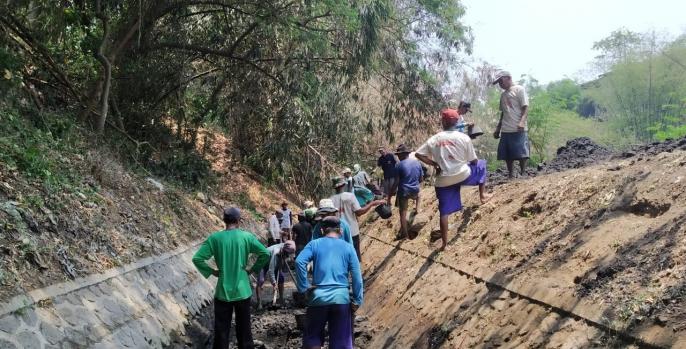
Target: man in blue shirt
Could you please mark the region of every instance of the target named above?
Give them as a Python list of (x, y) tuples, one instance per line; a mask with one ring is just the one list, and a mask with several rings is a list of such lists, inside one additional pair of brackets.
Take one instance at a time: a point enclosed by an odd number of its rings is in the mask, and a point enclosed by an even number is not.
[[(329, 348), (342, 349), (353, 349), (353, 337), (352, 318), (354, 313), (363, 301), (363, 283), (360, 266), (353, 246), (340, 238), (340, 220), (335, 217), (326, 217), (320, 222), (326, 236), (310, 242), (296, 259), (296, 275), (298, 291), (308, 295), (307, 321), (303, 336), (303, 348), (308, 349), (322, 348), (325, 340), (325, 327), (328, 322)], [(311, 286), (307, 276), (307, 264), (313, 261), (313, 280)], [(349, 289), (349, 275), (352, 275), (352, 287), (353, 295), (351, 303)]]
[(395, 175), (395, 166), (397, 161), (393, 153), (386, 150), (387, 149), (382, 147), (378, 149), (380, 156), (376, 164), (383, 169), (383, 178), (384, 176), (383, 185), (384, 193), (386, 196), (387, 204), (390, 205), (392, 197), (396, 194), (393, 190), (396, 184), (395, 183), (396, 176)]
[(397, 192), (396, 205), (399, 209), (399, 213), (401, 226), (401, 230), (398, 237), (403, 238), (407, 237), (408, 224), (407, 221), (407, 212), (410, 198), (415, 201), (415, 212), (417, 212), (419, 207), (419, 196), (420, 186), (424, 173), (421, 164), (416, 160), (409, 157), (410, 151), (403, 143), (396, 149), (396, 154), (400, 160), (395, 167)]

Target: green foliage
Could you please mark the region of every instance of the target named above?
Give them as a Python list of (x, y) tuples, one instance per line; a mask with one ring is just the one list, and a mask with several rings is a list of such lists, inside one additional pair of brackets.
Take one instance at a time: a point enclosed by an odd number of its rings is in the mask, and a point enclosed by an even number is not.
[[(108, 18), (110, 36), (103, 42), (105, 27), (97, 17), (94, 2), (68, 2), (58, 7), (47, 0), (8, 2), (7, 13), (0, 14), (4, 26), (0, 33), (10, 44), (6, 49), (22, 63), (24, 80), (35, 81), (42, 102), (52, 107), (88, 109), (80, 114), (84, 123), (93, 123), (103, 84), (103, 69), (94, 56), (100, 46), (112, 65), (113, 78), (110, 99), (110, 130), (115, 125), (120, 131), (106, 134), (111, 138), (134, 139), (136, 144), (122, 147), (122, 152), (154, 173), (199, 186), (211, 178), (209, 166), (197, 146), (200, 131), (207, 126), (220, 126), (234, 145), (232, 156), (246, 163), (270, 181), (315, 193), (329, 190), (323, 183), (339, 163), (349, 162), (371, 142), (379, 142), (379, 133), (392, 134), (395, 129), (418, 129), (426, 125), (438, 105), (444, 104), (439, 88), (443, 76), (454, 67), (459, 52), (470, 52), (472, 40), (469, 28), (460, 22), (465, 10), (459, 0), (286, 1), (247, 1), (231, 0), (206, 2), (161, 0), (103, 1), (102, 14)], [(40, 152), (31, 148), (22, 166), (44, 168), (48, 165), (39, 163)], [(17, 36), (31, 43), (30, 49), (23, 46)], [(373, 106), (371, 100), (384, 101)]]
[(562, 108), (561, 102), (555, 100), (556, 95), (546, 91), (546, 93), (540, 93), (530, 99), (528, 124), (529, 128), (529, 138), (534, 154), (540, 161), (546, 161), (547, 147), (549, 143), (555, 127), (557, 126), (555, 120), (551, 119), (551, 114), (558, 111)]
[(565, 79), (558, 81), (547, 84), (546, 91), (550, 96), (551, 102), (562, 107), (567, 110), (576, 111), (579, 105), (581, 97), (581, 88), (576, 82), (570, 79)]
[(654, 137), (659, 140), (663, 141), (667, 139), (674, 139), (686, 136), (686, 97), (676, 104), (671, 104), (663, 106), (665, 113), (663, 120), (650, 127), (649, 130), (654, 133)]
[(640, 141), (678, 137), (684, 134), (683, 100), (686, 96), (686, 37), (681, 37), (671, 41), (662, 40), (653, 33), (634, 33), (623, 30), (615, 32), (609, 37), (600, 41), (594, 47), (602, 52), (597, 65), (606, 72), (596, 80), (586, 84), (582, 93), (585, 100), (596, 104), (602, 118), (611, 122), (618, 127), (618, 132), (628, 134)]
[[(73, 140), (69, 131), (70, 127), (62, 120), (51, 123), (45, 120), (52, 120), (53, 116), (49, 115), (39, 114), (41, 122), (39, 125), (27, 125), (26, 120), (19, 116), (19, 111), (8, 108), (0, 109), (0, 161), (10, 169), (18, 170), (31, 177), (42, 180), (48, 190), (56, 190), (64, 186), (73, 183), (76, 175), (68, 171), (70, 167), (66, 158), (60, 156), (58, 152), (67, 151), (74, 146)], [(56, 130), (58, 134), (53, 134), (52, 129)]]

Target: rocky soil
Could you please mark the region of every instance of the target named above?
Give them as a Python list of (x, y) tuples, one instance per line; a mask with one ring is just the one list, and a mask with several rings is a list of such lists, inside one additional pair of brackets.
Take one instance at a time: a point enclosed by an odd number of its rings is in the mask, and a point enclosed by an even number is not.
[[(286, 307), (272, 308), (263, 300), (265, 307), (260, 310), (254, 310), (252, 318), (252, 332), (257, 348), (271, 349), (276, 348), (297, 349), (302, 347), (302, 331), (298, 327), (296, 321), (296, 315), (306, 313), (304, 308), (296, 307), (292, 301), (292, 294), (295, 290), (294, 283), (287, 281), (286, 286)], [(212, 348), (214, 312), (213, 305), (209, 303), (199, 315), (192, 317), (183, 332), (177, 332), (172, 335), (172, 343), (166, 348), (171, 349), (204, 348)], [(371, 337), (368, 323), (364, 317), (357, 317), (355, 327), (355, 348), (367, 348)], [(265, 294), (263, 299), (272, 299), (271, 286), (266, 286), (264, 290)], [(236, 346), (234, 328), (232, 326), (232, 345)], [(253, 298), (253, 309), (257, 306)]]
[[(585, 140), (574, 140), (559, 152), (564, 166), (554, 161), (534, 177), (518, 179), (493, 187), (494, 198), (486, 205), (479, 205), (476, 190), (463, 190), (464, 212), (451, 216), (448, 249), (439, 253), (431, 234), (438, 229), (437, 203), (430, 187), (423, 190), (423, 205), (413, 224), (420, 235), (414, 240), (393, 240), (399, 228), (396, 211), (393, 218), (386, 221), (370, 219), (365, 226), (363, 268), (365, 272), (367, 304), (377, 305), (363, 308), (373, 327), (371, 347), (384, 347), (385, 343), (393, 343), (397, 347), (570, 347), (645, 346), (647, 342), (660, 347), (686, 347), (686, 314), (683, 276), (686, 268), (680, 261), (686, 257), (686, 164), (685, 139), (638, 147), (630, 154), (610, 154)], [(531, 305), (528, 299), (511, 294), (505, 299), (498, 298), (503, 291), (492, 287), (490, 283), (517, 291), (540, 302)], [(569, 152), (588, 158), (597, 157), (596, 162), (577, 161)], [(625, 334), (635, 339), (614, 338), (613, 334)], [(489, 283), (473, 279), (468, 275), (478, 275)], [(571, 312), (576, 316), (556, 311), (555, 307)], [(578, 322), (579, 316), (592, 322)]]

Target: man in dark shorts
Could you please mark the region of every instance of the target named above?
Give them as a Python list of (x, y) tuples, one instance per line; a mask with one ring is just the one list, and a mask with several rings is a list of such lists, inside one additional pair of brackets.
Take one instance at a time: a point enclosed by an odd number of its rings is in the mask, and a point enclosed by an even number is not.
[(524, 176), (526, 169), (526, 164), (530, 156), (530, 151), (527, 131), (528, 107), (529, 102), (527, 94), (523, 86), (514, 84), (510, 73), (506, 71), (500, 71), (496, 75), (492, 84), (498, 84), (503, 91), (500, 100), (500, 108), (501, 114), (499, 122), (495, 130), (494, 135), (496, 139), (500, 138), (497, 155), (498, 160), (505, 160), (507, 167), (510, 179), (514, 177), (514, 160), (519, 161), (520, 169), (520, 174)]
[(408, 232), (407, 213), (410, 199), (415, 200), (415, 212), (417, 212), (419, 207), (419, 197), (420, 185), (424, 172), (419, 161), (409, 157), (411, 150), (403, 144), (397, 147), (396, 154), (400, 160), (396, 165), (395, 169), (396, 175), (396, 189), (397, 187), (396, 205), (399, 209), (399, 213), (401, 226), (401, 231), (397, 238), (406, 238)]
[[(363, 303), (363, 281), (359, 262), (354, 247), (340, 238), (340, 220), (336, 217), (329, 216), (322, 219), (321, 224), (325, 237), (313, 240), (309, 243), (296, 259), (296, 275), (298, 292), (308, 294), (308, 306), (306, 314), (306, 324), (303, 335), (303, 348), (308, 349), (320, 348), (324, 345), (325, 337), (325, 328), (328, 323), (329, 348), (342, 349), (353, 349), (353, 317), (356, 310)], [(313, 261), (312, 274), (312, 285), (308, 279), (307, 264)], [(349, 276), (352, 281), (352, 300), (349, 291), (350, 285)]]
[(453, 109), (444, 109), (441, 113), (441, 119), (443, 130), (431, 137), (416, 151), (415, 156), (421, 161), (435, 168), (437, 175), (435, 183), (436, 196), (439, 202), (440, 224), (442, 243), (440, 250), (446, 249), (447, 243), (448, 218), (450, 214), (460, 211), (462, 207), (460, 191), (461, 186), (479, 186), (480, 202), (484, 203), (490, 199), (490, 195), (486, 194), (485, 187), (487, 176), (486, 161), (477, 159), (471, 139), (465, 134), (456, 129), (456, 125), (459, 119), (459, 113)]
[(391, 204), (391, 200), (395, 193), (393, 189), (395, 186), (395, 166), (397, 161), (393, 153), (391, 153), (381, 146), (378, 151), (379, 151), (380, 157), (378, 158), (377, 165), (382, 168), (383, 172), (383, 185), (384, 195), (386, 196), (387, 204), (389, 205)]

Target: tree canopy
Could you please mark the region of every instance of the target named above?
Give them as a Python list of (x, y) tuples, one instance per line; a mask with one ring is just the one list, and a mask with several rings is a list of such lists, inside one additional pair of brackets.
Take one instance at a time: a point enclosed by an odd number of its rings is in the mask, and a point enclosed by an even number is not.
[(320, 178), (338, 162), (360, 160), (353, 157), (362, 150), (382, 144), (380, 134), (390, 134), (391, 130), (423, 126), (443, 101), (439, 88), (440, 77), (455, 64), (458, 53), (471, 51), (471, 31), (459, 21), (465, 10), (458, 1), (410, 0), (319, 1), (301, 0), (244, 1), (240, 0), (131, 0), (63, 1), (59, 7), (49, 0), (8, 1), (0, 15), (2, 68), (17, 79), (37, 108), (67, 108), (73, 110), (99, 134), (123, 133), (145, 146), (136, 147), (137, 156), (148, 166), (162, 168), (184, 178), (191, 170), (179, 152), (193, 153), (202, 142), (198, 139), (201, 128), (220, 127), (231, 140), (235, 156), (268, 179), (291, 185), (310, 182), (310, 191), (322, 191)]

